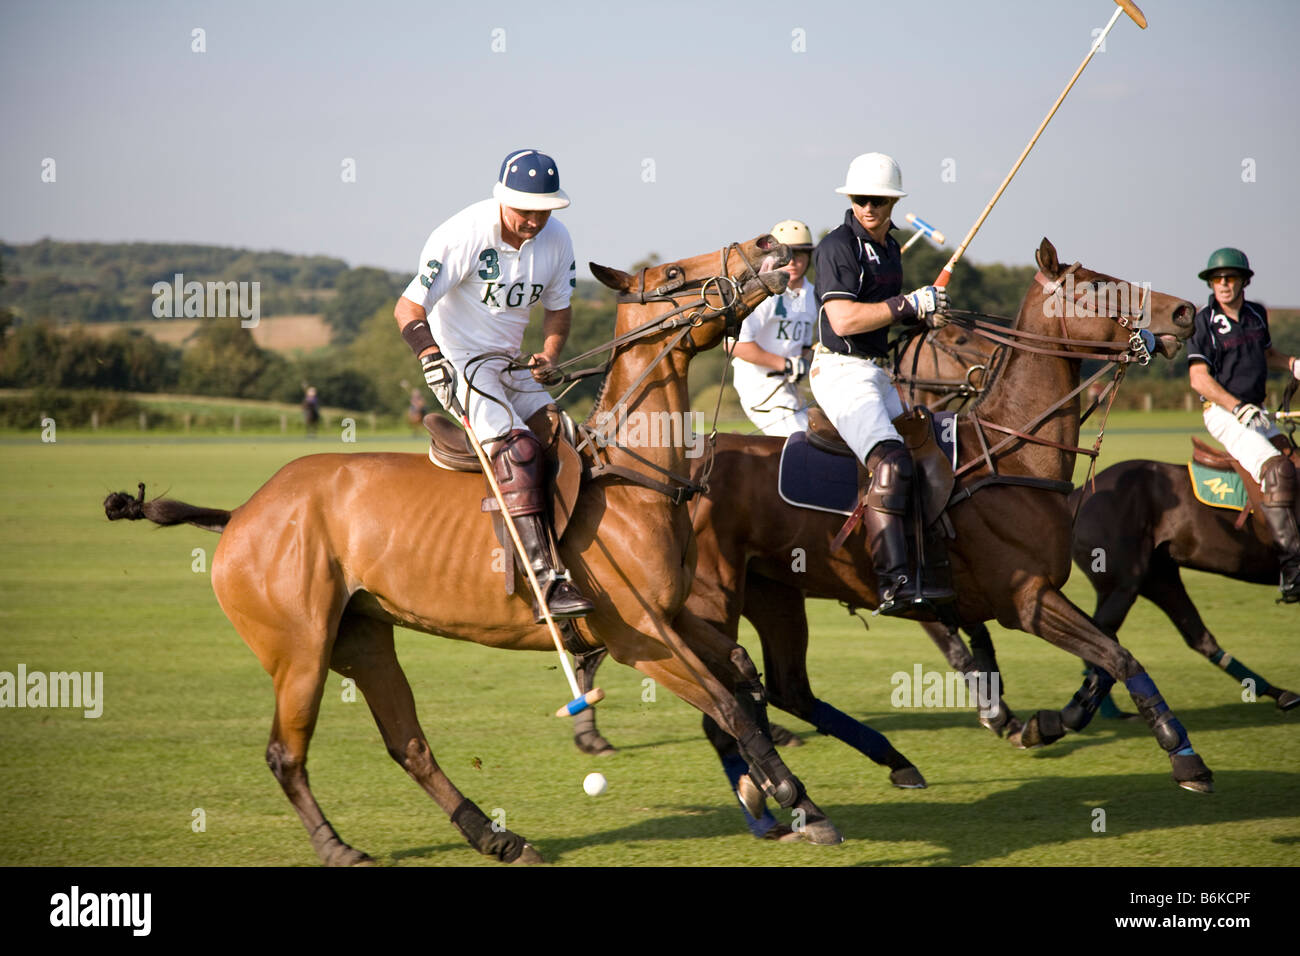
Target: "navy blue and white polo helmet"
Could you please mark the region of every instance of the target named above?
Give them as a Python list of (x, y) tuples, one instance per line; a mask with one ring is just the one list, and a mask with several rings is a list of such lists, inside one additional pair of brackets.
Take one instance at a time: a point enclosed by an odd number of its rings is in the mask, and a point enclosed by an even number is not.
[(571, 203), (566, 193), (561, 189), (557, 165), (551, 157), (532, 148), (511, 152), (502, 163), (496, 184), (493, 189), (493, 196), (501, 203), (512, 208), (528, 210), (552, 210), (566, 207)]

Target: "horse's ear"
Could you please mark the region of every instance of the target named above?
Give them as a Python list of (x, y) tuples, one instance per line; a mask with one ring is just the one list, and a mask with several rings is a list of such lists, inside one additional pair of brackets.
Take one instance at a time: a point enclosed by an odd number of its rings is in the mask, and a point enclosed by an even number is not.
[(1059, 275), (1061, 268), (1055, 248), (1048, 239), (1044, 237), (1036, 254), (1036, 261), (1041, 271), (1050, 278), (1055, 278)]
[(604, 285), (616, 291), (627, 292), (631, 290), (634, 279), (631, 275), (616, 269), (589, 262), (589, 267), (594, 277)]

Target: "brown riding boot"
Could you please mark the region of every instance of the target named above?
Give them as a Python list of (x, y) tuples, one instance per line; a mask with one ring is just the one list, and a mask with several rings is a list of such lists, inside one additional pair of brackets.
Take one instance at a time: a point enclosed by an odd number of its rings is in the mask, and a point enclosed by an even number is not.
[(1283, 454), (1267, 460), (1261, 468), (1262, 514), (1271, 532), (1281, 565), (1280, 583), (1281, 601), (1287, 603), (1300, 603), (1300, 533), (1293, 510), (1296, 497), (1296, 476), (1294, 464)]
[[(545, 477), (546, 460), (541, 444), (529, 430), (516, 429), (508, 434), (492, 451), (492, 465), (509, 515), (513, 518), (530, 565), (544, 594), (551, 617), (558, 620), (586, 616), (595, 606), (581, 594), (560, 562), (550, 521), (546, 512), (547, 501)], [(534, 596), (534, 610), (539, 624), (545, 619)], [(495, 511), (496, 504), (493, 498), (484, 498), (484, 507)]]

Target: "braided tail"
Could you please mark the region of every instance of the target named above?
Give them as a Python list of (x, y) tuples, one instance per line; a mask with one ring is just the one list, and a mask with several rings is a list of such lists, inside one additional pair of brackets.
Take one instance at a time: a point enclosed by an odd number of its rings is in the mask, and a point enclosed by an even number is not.
[(110, 521), (123, 519), (132, 520), (147, 519), (161, 526), (171, 526), (184, 523), (219, 533), (223, 531), (232, 516), (230, 511), (197, 507), (182, 502), (163, 498), (145, 501), (145, 486), (140, 482), (138, 497), (132, 497), (128, 492), (117, 492), (109, 494), (104, 501), (105, 514)]

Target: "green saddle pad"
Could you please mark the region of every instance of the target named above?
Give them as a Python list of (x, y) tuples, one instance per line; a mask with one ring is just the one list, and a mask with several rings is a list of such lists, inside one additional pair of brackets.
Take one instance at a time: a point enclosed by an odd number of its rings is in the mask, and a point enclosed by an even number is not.
[(1248, 494), (1243, 480), (1235, 471), (1227, 472), (1205, 466), (1191, 460), (1188, 464), (1189, 476), (1196, 498), (1206, 505), (1240, 511), (1249, 506)]

